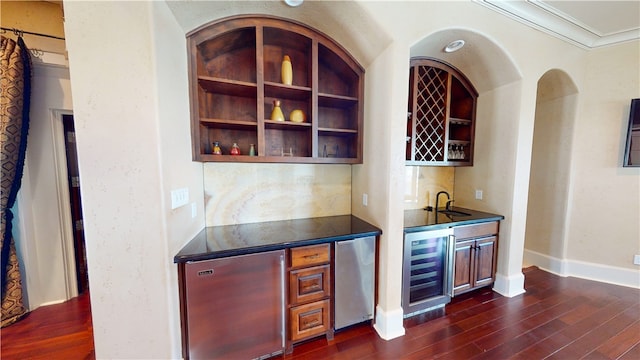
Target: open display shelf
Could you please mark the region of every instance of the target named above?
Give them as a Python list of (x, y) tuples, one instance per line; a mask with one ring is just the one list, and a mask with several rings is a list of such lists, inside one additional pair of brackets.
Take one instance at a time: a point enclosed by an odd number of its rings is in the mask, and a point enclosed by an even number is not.
[[(192, 147), (194, 160), (206, 162), (283, 162), (306, 163), (362, 163), (364, 70), (341, 46), (323, 34), (302, 24), (274, 17), (239, 16), (205, 25), (188, 34), (190, 91), (192, 124)], [(291, 86), (281, 82), (281, 65), (285, 54), (291, 58), (293, 79)], [(279, 102), (286, 121), (270, 120), (275, 100)], [(289, 115), (293, 109), (303, 110), (306, 120), (301, 123), (289, 121)], [(224, 155), (212, 155), (213, 142), (218, 142)], [(232, 144), (237, 142), (242, 155), (229, 155)], [(255, 146), (257, 156), (248, 156), (251, 143)]]

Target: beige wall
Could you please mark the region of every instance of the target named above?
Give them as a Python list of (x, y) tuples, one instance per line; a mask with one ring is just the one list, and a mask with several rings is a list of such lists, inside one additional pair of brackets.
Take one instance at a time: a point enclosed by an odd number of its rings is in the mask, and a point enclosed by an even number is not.
[(598, 264), (629, 269), (628, 276), (638, 284), (638, 266), (632, 265), (633, 255), (640, 252), (640, 168), (621, 168), (629, 111), (630, 98), (640, 98), (640, 42), (635, 42), (591, 51), (585, 58), (584, 82), (579, 88), (580, 97), (577, 117), (575, 122), (572, 154), (571, 187), (569, 202), (567, 258), (574, 261)]
[(563, 72), (551, 70), (540, 79), (538, 86), (534, 133), (528, 207), (525, 249), (560, 259), (565, 258), (565, 231), (571, 163), (571, 148), (573, 137), (573, 126), (576, 116), (577, 89), (570, 79)]
[[(587, 52), (518, 23), (471, 2), (349, 2), (307, 2), (295, 11), (278, 2), (189, 2), (155, 3), (107, 2), (88, 3), (72, 1), (65, 3), (66, 31), (76, 118), (79, 122), (78, 141), (85, 202), (89, 266), (97, 357), (104, 358), (175, 358), (180, 356), (179, 316), (173, 255), (204, 223), (203, 165), (190, 162), (184, 33), (211, 19), (242, 13), (267, 13), (290, 17), (310, 24), (343, 43), (366, 68), (364, 164), (352, 166), (351, 212), (384, 229), (380, 244), (380, 275), (376, 330), (387, 339), (403, 334), (400, 303), (402, 256), (402, 217), (405, 189), (404, 149), (408, 62), (412, 45), (433, 34), (446, 34), (447, 29), (464, 28), (493, 44), (490, 51), (476, 48), (478, 58), (459, 58), (458, 66), (480, 90), (475, 167), (456, 169), (454, 191), (459, 205), (500, 213), (507, 217), (501, 226), (498, 271), (501, 292), (513, 295), (522, 290), (521, 275), (538, 79), (550, 69), (560, 69), (576, 82), (579, 95), (575, 132), (572, 145), (568, 208), (567, 255), (577, 263), (630, 268), (631, 256), (638, 251), (638, 215), (638, 170), (619, 168), (623, 124), (629, 99), (638, 96), (638, 42)], [(168, 210), (169, 189), (188, 186), (199, 213), (191, 220), (189, 207)], [(484, 189), (484, 201), (473, 200), (473, 189)], [(503, 68), (514, 74), (502, 82), (498, 75)], [(492, 57), (514, 68), (493, 67)], [(361, 205), (362, 192), (369, 194), (369, 206)], [(615, 247), (602, 245), (604, 239), (616, 239)], [(592, 205), (599, 204), (601, 212), (593, 211)]]
[[(64, 38), (63, 15), (62, 7), (52, 2), (40, 1), (3, 1), (0, 4), (0, 21), (2, 27), (9, 28), (55, 36)], [(51, 53), (55, 53), (64, 55), (66, 53), (64, 41), (34, 35), (24, 34), (24, 38), (25, 42), (30, 49), (39, 49)], [(8, 32), (2, 35), (15, 39), (16, 37), (12, 32)]]

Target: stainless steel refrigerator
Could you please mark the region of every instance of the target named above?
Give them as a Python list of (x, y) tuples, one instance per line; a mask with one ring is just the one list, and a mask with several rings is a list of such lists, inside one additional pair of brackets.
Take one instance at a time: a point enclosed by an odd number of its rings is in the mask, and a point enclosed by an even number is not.
[(284, 250), (187, 263), (185, 267), (186, 291), (186, 308), (188, 353), (189, 359), (249, 359), (264, 358), (283, 353), (285, 346), (285, 275)]
[(375, 275), (375, 236), (351, 240), (335, 242), (335, 323), (333, 327), (337, 330), (358, 323), (373, 319), (374, 309)]

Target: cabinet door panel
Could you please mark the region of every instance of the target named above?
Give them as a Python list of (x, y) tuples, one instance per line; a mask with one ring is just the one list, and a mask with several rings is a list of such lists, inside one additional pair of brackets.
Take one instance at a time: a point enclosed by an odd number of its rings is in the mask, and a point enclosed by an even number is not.
[(476, 240), (475, 259), (476, 263), (475, 286), (482, 286), (494, 282), (495, 266), (495, 253), (496, 237), (485, 238)]
[(458, 241), (456, 244), (454, 278), (454, 294), (467, 290), (473, 286), (473, 248), (475, 241), (473, 240), (468, 240), (466, 241)]

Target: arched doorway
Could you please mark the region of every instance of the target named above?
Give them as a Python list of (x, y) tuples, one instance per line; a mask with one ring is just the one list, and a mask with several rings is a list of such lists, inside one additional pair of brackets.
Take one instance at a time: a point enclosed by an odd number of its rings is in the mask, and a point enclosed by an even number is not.
[(577, 87), (565, 72), (554, 69), (545, 73), (538, 81), (528, 200), (524, 261), (525, 265), (533, 265), (562, 275), (566, 272), (563, 265), (566, 254), (566, 227), (569, 193), (572, 142), (578, 95)]

